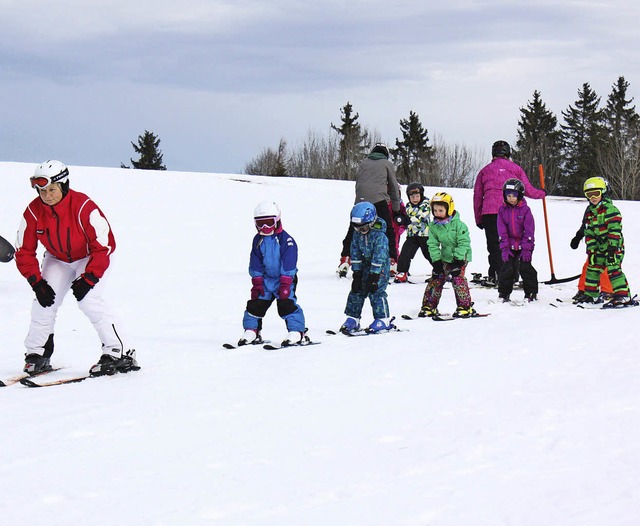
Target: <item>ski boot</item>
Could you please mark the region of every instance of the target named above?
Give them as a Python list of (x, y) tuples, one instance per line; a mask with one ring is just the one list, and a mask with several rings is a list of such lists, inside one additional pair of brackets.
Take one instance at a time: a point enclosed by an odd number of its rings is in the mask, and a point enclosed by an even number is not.
[(342, 256), (340, 260), (340, 262), (336, 272), (341, 278), (346, 277), (350, 267), (351, 263), (350, 257), (348, 256)]
[(435, 307), (423, 306), (418, 314), (418, 317), (423, 318), (437, 316), (441, 315), (440, 314), (437, 308), (438, 307)]
[(359, 320), (349, 316), (340, 328), (340, 332), (344, 334), (351, 334), (359, 331), (360, 327)]
[(52, 370), (52, 366), (50, 364), (50, 358), (35, 353), (31, 353), (25, 355), (25, 364), (23, 370), (26, 374), (33, 375)]
[(97, 363), (91, 367), (89, 372), (90, 376), (113, 375), (117, 373), (126, 373), (130, 371), (136, 371), (140, 369), (135, 357), (136, 351), (132, 349), (118, 357), (112, 354), (103, 354)]
[(255, 329), (246, 329), (243, 335), (239, 340), (237, 345), (240, 346), (262, 343), (262, 338), (259, 330)]
[(586, 293), (584, 293), (578, 298), (573, 300), (574, 305), (575, 304), (600, 304), (604, 303), (604, 301), (600, 296), (594, 297), (590, 296)]
[(510, 301), (510, 296), (508, 295), (499, 295), (499, 299), (501, 303), (509, 303)]
[(474, 308), (473, 310), (472, 304), (468, 306), (458, 306), (455, 311), (452, 315), (453, 317), (466, 318), (472, 317), (476, 312)]
[(306, 331), (298, 332), (300, 331), (289, 331), (286, 339), (281, 342), (281, 347), (285, 347), (297, 345), (298, 346), (304, 345), (310, 343), (310, 338), (306, 335)]
[(397, 261), (393, 258), (391, 258), (390, 263), (390, 277), (395, 277), (397, 274)]
[(393, 324), (393, 318), (387, 320), (383, 319), (375, 319), (369, 326), (366, 330), (366, 332), (371, 333), (376, 333), (389, 331), (396, 328)]
[(394, 283), (406, 283), (408, 280), (408, 274), (404, 272), (399, 272), (401, 273), (397, 273), (394, 279)]
[(530, 294), (525, 294), (525, 300), (528, 302), (533, 302), (537, 301), (537, 294), (535, 293), (528, 293)]
[(638, 305), (638, 301), (633, 298), (628, 297), (630, 296), (614, 295), (609, 300), (605, 302), (602, 306), (603, 309), (618, 308), (622, 308), (630, 306), (634, 306)]

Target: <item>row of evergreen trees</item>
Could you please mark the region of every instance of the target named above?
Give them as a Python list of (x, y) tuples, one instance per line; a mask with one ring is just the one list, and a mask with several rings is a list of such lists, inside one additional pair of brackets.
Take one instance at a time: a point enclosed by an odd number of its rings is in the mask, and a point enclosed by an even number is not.
[[(578, 99), (562, 113), (563, 121), (560, 125), (557, 118), (546, 106), (539, 91), (534, 91), (533, 97), (520, 111), (513, 154), (514, 160), (524, 168), (533, 183), (537, 183), (538, 165), (544, 165), (546, 190), (553, 195), (581, 196), (583, 180), (599, 174), (608, 179), (612, 196), (623, 199), (640, 199), (640, 118), (628, 94), (629, 83), (620, 76), (613, 86), (605, 106), (601, 108), (601, 99), (587, 82), (578, 91)], [(292, 175), (315, 178), (353, 180), (358, 165), (374, 144), (380, 141), (379, 134), (364, 127), (358, 122), (359, 114), (354, 112), (350, 102), (341, 109), (340, 125), (331, 124), (329, 137), (310, 131), (301, 146), (290, 150), (283, 138), (276, 150), (267, 148), (245, 166), (245, 173), (280, 176)], [(485, 162), (481, 153), (462, 145), (449, 145), (438, 139), (430, 144), (427, 130), (416, 113), (411, 111), (408, 118), (400, 120), (401, 138), (395, 140), (395, 147), (389, 145), (392, 159), (398, 167), (398, 180), (403, 184), (416, 180), (430, 186), (471, 187), (478, 171)]]

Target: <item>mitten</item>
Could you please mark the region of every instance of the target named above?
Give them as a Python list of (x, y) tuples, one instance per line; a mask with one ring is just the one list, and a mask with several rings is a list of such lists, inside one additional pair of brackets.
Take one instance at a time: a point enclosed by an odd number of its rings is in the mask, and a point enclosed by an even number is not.
[(378, 273), (371, 273), (369, 276), (368, 286), (367, 289), (369, 293), (375, 293), (378, 289), (378, 283), (380, 278), (380, 274)]
[(398, 225), (402, 226), (406, 226), (410, 224), (410, 220), (407, 216), (406, 214), (401, 211), (397, 211), (399, 212), (393, 212), (393, 221)]
[(362, 286), (362, 271), (358, 270), (353, 272), (353, 278), (351, 287), (351, 291), (355, 293), (361, 292)]
[(454, 259), (451, 264), (450, 269), (450, 274), (452, 277), (456, 277), (460, 275), (465, 264), (466, 263), (462, 260)]
[(289, 276), (284, 276), (284, 275), (280, 277), (280, 282), (278, 292), (278, 297), (281, 299), (288, 299), (291, 291), (291, 286), (293, 282), (293, 277)]
[(570, 247), (575, 250), (576, 249), (577, 249), (581, 240), (583, 236), (577, 233), (574, 237), (570, 242)]
[(71, 288), (74, 295), (77, 301), (81, 301), (87, 294), (95, 285), (100, 279), (96, 277), (91, 273), (84, 273), (72, 282)]
[(509, 261), (513, 256), (514, 255), (511, 249), (507, 248), (502, 250), (502, 260), (505, 262)]
[(53, 305), (56, 294), (55, 292), (45, 279), (37, 280), (36, 276), (31, 276), (28, 280), (32, 288), (35, 293), (38, 303), (44, 308), (49, 307)]
[(264, 280), (262, 276), (257, 276), (252, 278), (251, 299), (255, 300), (264, 295), (265, 291), (264, 286)]
[(437, 260), (439, 261), (434, 261), (432, 264), (433, 268), (432, 275), (434, 278), (443, 275), (444, 273), (443, 263), (442, 260)]
[(532, 258), (532, 251), (530, 250), (523, 249), (521, 252), (520, 256), (520, 260), (526, 262), (531, 262)]

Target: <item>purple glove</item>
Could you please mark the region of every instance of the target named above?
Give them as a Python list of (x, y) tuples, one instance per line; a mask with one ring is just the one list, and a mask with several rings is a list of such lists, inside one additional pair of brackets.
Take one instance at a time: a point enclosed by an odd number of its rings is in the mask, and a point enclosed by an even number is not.
[(509, 261), (509, 259), (513, 257), (513, 253), (511, 249), (507, 248), (502, 250), (502, 260), (505, 262)]
[(291, 291), (291, 286), (293, 282), (293, 277), (289, 276), (280, 276), (280, 283), (278, 291), (278, 297), (281, 299), (288, 299)]
[(264, 282), (263, 277), (257, 276), (252, 278), (251, 299), (255, 300), (259, 298), (259, 296), (263, 296), (265, 291), (264, 288)]
[(526, 262), (531, 262), (532, 258), (532, 251), (523, 249), (521, 252), (520, 256), (520, 260)]

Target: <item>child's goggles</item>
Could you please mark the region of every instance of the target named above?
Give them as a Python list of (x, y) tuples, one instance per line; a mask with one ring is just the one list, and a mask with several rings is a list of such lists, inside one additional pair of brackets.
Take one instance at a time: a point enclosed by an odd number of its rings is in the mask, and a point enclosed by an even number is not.
[(370, 231), (371, 227), (371, 223), (360, 224), (356, 224), (352, 223), (353, 228), (360, 233), (365, 234), (366, 234)]
[(602, 190), (598, 189), (593, 189), (595, 190), (587, 190), (585, 193), (586, 198), (588, 199), (600, 197), (602, 194)]
[(255, 222), (256, 228), (260, 231), (265, 233), (269, 233), (275, 230), (277, 225), (277, 218), (273, 216), (269, 217), (255, 218)]

